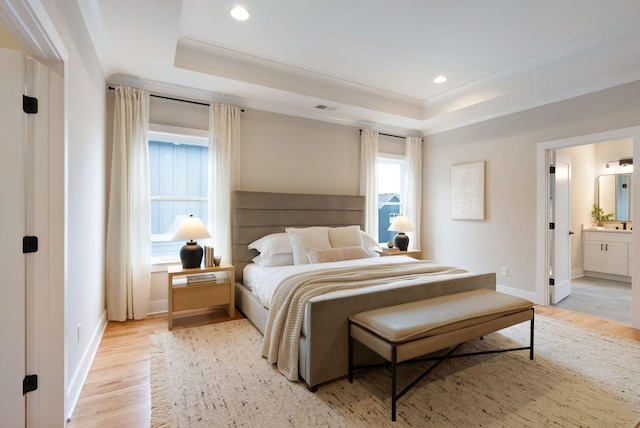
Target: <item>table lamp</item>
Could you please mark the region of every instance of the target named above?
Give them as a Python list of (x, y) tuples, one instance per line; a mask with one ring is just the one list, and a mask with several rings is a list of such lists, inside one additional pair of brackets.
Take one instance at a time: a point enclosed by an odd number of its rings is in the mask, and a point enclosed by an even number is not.
[(184, 218), (173, 236), (172, 240), (176, 241), (181, 240), (187, 240), (186, 244), (180, 249), (180, 256), (183, 268), (197, 268), (201, 265), (203, 254), (203, 248), (197, 244), (196, 239), (200, 239), (211, 238), (211, 236), (200, 219), (191, 215), (188, 217)]
[(403, 251), (407, 251), (409, 243), (409, 237), (403, 232), (408, 232), (413, 231), (413, 227), (410, 221), (406, 216), (402, 215), (397, 215), (394, 219), (390, 226), (389, 225), (388, 231), (395, 231), (399, 233), (394, 236), (394, 244), (399, 250)]

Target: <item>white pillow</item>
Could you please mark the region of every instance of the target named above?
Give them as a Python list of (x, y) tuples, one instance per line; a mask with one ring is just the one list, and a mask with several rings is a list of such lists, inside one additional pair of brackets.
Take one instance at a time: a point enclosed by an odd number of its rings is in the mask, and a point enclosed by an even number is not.
[(308, 249), (306, 252), (310, 263), (321, 263), (368, 258), (370, 257), (364, 247), (360, 246), (353, 246), (351, 247), (344, 247), (325, 249)]
[(266, 257), (276, 254), (291, 254), (293, 253), (287, 233), (281, 232), (283, 233), (276, 233), (264, 236), (248, 245), (248, 248), (257, 250), (262, 255)]
[(362, 246), (363, 242), (360, 233), (360, 227), (356, 225), (357, 226), (338, 227), (328, 228), (329, 238), (332, 248), (349, 247)]
[(279, 254), (275, 254), (268, 256), (264, 256), (262, 253), (251, 260), (255, 263), (265, 267), (284, 266), (293, 265), (293, 253), (281, 253)]
[(316, 227), (300, 228), (286, 228), (286, 231), (289, 237), (290, 244), (293, 251), (293, 259), (295, 265), (304, 264), (309, 264), (309, 259), (306, 253), (307, 249), (331, 249), (327, 227)]
[(365, 248), (370, 257), (377, 257), (381, 256), (374, 250), (378, 248), (379, 248), (379, 244), (376, 240), (366, 233), (364, 231), (360, 231), (362, 241)]

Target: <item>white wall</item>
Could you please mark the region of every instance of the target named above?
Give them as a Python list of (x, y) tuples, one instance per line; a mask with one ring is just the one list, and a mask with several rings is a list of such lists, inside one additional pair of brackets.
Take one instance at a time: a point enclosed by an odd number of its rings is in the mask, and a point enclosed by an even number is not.
[[(539, 143), (575, 136), (628, 127), (640, 124), (640, 81), (632, 83), (439, 134), (426, 137), (424, 146), (423, 231), (422, 242), (425, 257), (477, 271), (500, 272), (501, 265), (509, 268), (509, 277), (497, 277), (499, 285), (530, 293), (536, 291), (536, 147)], [(451, 165), (486, 160), (486, 221), (469, 221), (451, 220), (449, 206), (450, 189), (449, 171)]]
[[(65, 400), (65, 414), (68, 415), (79, 393), (104, 326), (105, 299), (104, 294), (105, 202), (105, 79), (76, 2), (57, 0), (42, 0), (43, 5), (68, 50), (69, 58), (66, 70), (67, 109), (66, 113), (67, 135), (67, 171), (68, 175), (67, 200), (67, 258), (65, 318), (65, 353), (66, 357), (65, 378), (66, 395)], [(78, 325), (81, 333), (78, 338)]]
[(246, 109), (241, 118), (241, 165), (240, 190), (282, 192), (339, 194), (358, 195), (360, 143), (360, 136), (357, 128), (255, 110)]
[(20, 45), (17, 41), (2, 22), (0, 20), (0, 47), (2, 47), (13, 50), (22, 51), (22, 49)]

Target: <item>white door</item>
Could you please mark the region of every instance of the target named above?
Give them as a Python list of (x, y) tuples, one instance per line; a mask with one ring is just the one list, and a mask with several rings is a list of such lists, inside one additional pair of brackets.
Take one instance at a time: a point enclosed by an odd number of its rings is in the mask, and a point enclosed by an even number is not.
[(573, 234), (570, 229), (570, 165), (568, 161), (562, 158), (557, 154), (555, 164), (555, 174), (552, 175), (555, 185), (555, 193), (552, 199), (554, 218), (554, 227), (553, 231), (554, 239), (554, 245), (552, 269), (552, 276), (554, 284), (550, 285), (551, 303), (556, 304), (571, 294), (571, 237)]
[(22, 240), (25, 228), (25, 173), (24, 144), (24, 114), (22, 110), (22, 98), (24, 87), (24, 59), (21, 52), (0, 48), (0, 129), (2, 133), (0, 144), (0, 198), (4, 205), (0, 215), (0, 272), (2, 272), (0, 305), (0, 427), (16, 427), (25, 426), (25, 400), (22, 393), (22, 384), (25, 373), (25, 258), (22, 252)]

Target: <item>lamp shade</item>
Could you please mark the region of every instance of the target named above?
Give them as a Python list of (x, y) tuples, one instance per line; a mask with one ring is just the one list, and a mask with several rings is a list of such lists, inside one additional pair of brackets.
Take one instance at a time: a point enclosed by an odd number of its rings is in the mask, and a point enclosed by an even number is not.
[(406, 216), (402, 215), (397, 215), (394, 219), (390, 226), (389, 225), (388, 231), (405, 232), (409, 232), (414, 230), (411, 222)]
[(198, 239), (204, 239), (211, 238), (211, 236), (200, 219), (191, 215), (183, 219), (173, 236), (172, 240), (177, 241), (183, 240), (188, 241), (194, 241)]
[(180, 255), (183, 268), (187, 269), (191, 269), (200, 267), (202, 261), (203, 253), (203, 248), (194, 241), (197, 239), (211, 238), (211, 236), (200, 219), (191, 215), (188, 217), (184, 218), (173, 236), (172, 240), (184, 240), (188, 242), (181, 248)]

